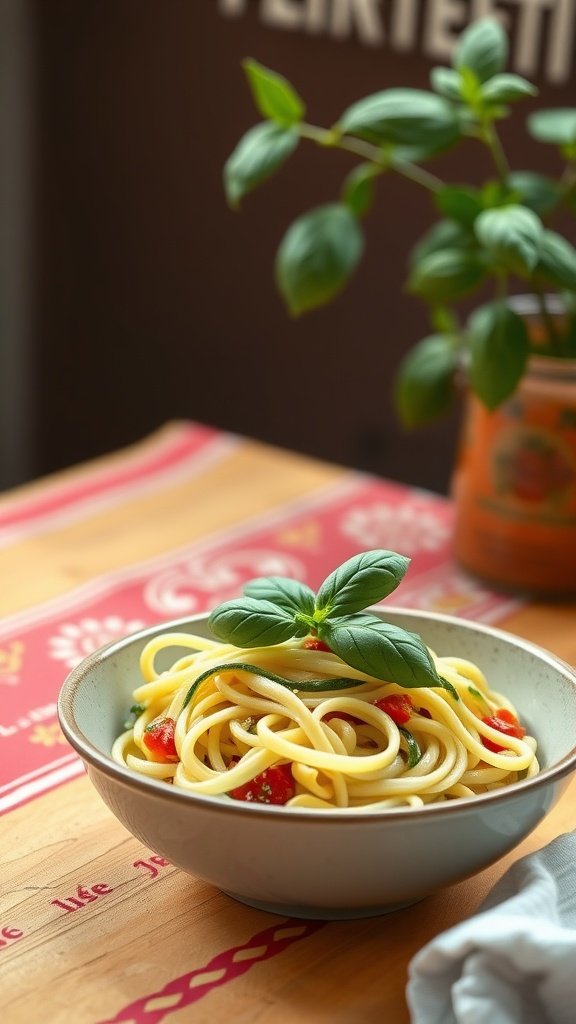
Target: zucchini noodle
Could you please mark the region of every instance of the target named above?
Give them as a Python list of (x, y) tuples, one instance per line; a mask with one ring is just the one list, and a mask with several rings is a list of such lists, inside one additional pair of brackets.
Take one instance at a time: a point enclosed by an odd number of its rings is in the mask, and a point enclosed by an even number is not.
[[(509, 735), (490, 724), (500, 712), (516, 723), (517, 711), (505, 696), (491, 690), (479, 666), (460, 658), (432, 656), (439, 676), (449, 686), (404, 688), (353, 669), (330, 651), (311, 649), (300, 639), (269, 647), (242, 649), (190, 634), (165, 633), (148, 642), (140, 657), (141, 684), (133, 691), (135, 722), (115, 740), (111, 754), (116, 762), (136, 772), (194, 793), (308, 808), (409, 808), (475, 796), (537, 774), (536, 741), (520, 727)], [(267, 782), (280, 765), (288, 781), (287, 798), (272, 799)], [(184, 650), (167, 671), (156, 670), (157, 655), (175, 647)], [(403, 695), (410, 710), (399, 723), (386, 699)]]

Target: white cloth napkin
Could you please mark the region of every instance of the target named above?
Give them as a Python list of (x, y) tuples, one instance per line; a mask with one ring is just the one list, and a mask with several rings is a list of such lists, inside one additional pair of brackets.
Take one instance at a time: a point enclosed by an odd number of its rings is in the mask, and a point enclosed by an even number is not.
[(412, 1024), (574, 1024), (576, 1020), (576, 832), (557, 838), (547, 847), (516, 862), (495, 887), (476, 915), (439, 935), (420, 950), (410, 963), (407, 996)]

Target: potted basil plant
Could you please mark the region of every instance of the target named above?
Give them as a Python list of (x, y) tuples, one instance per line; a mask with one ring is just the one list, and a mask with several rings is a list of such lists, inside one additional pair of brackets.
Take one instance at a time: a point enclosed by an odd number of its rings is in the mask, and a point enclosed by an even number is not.
[[(353, 102), (329, 128), (307, 124), (305, 102), (285, 78), (251, 58), (243, 62), (247, 80), (261, 118), (240, 140), (223, 168), (228, 204), (237, 209), (243, 198), (275, 174), (303, 142), (348, 152), (356, 160), (337, 197), (301, 215), (288, 228), (278, 247), (275, 268), (277, 285), (289, 312), (296, 316), (327, 304), (338, 296), (361, 262), (365, 226), (378, 187), (385, 189), (388, 175), (399, 175), (428, 192), (438, 221), (414, 242), (407, 269), (407, 288), (429, 307), (430, 334), (417, 341), (399, 366), (395, 388), (396, 411), (407, 428), (421, 427), (448, 412), (464, 389), (467, 399), (462, 441), (454, 475), (456, 511), (455, 553), (461, 564), (498, 586), (555, 596), (576, 593), (576, 248), (552, 224), (555, 214), (576, 211), (576, 109), (535, 109), (526, 117), (526, 131), (538, 142), (557, 147), (564, 167), (558, 179), (511, 165), (498, 131), (498, 123), (538, 90), (522, 76), (507, 72), (508, 36), (497, 21), (488, 17), (472, 23), (458, 39), (451, 65), (432, 68), (429, 89), (389, 88)], [(495, 170), (487, 181), (446, 183), (429, 169), (432, 157), (453, 147), (476, 144), (487, 148)], [(483, 298), (470, 315), (462, 315), (462, 304), (481, 289)]]

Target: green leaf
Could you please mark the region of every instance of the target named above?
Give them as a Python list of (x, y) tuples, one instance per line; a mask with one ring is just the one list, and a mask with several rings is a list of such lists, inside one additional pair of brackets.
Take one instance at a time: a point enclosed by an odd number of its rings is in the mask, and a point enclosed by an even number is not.
[(412, 266), (408, 282), (408, 289), (431, 302), (440, 303), (455, 299), (471, 291), (478, 286), (485, 276), (485, 265), (477, 253), (458, 248), (442, 249), (431, 253)]
[(325, 614), (341, 616), (351, 614), (378, 602), (385, 598), (398, 586), (405, 574), (410, 563), (410, 559), (392, 551), (378, 549), (360, 553), (346, 561), (327, 577), (318, 590), (316, 597), (316, 610)]
[(478, 122), (477, 108), (482, 103), (482, 85), (475, 71), (470, 68), (463, 66), (459, 70), (461, 96), (464, 102), (463, 110), (467, 115), (469, 128)]
[(227, 199), (232, 208), (236, 208), (243, 197), (271, 176), (293, 152), (298, 144), (299, 138), (295, 130), (283, 128), (272, 122), (267, 121), (260, 123), (252, 128), (244, 135), (227, 161), (224, 168), (224, 186)]
[(529, 171), (514, 171), (509, 174), (507, 181), (509, 186), (516, 194), (523, 205), (528, 207), (540, 216), (547, 214), (557, 205), (560, 197), (560, 191), (558, 183), (552, 179), (540, 174)]
[(370, 209), (373, 203), (375, 194), (375, 178), (382, 173), (382, 168), (372, 163), (363, 163), (353, 169), (344, 182), (342, 193), (342, 200), (357, 218), (363, 217)]
[(482, 202), (484, 209), (495, 208), (516, 203), (518, 198), (508, 183), (504, 183), (498, 180), (490, 179), (483, 184), (480, 190)]
[(295, 315), (324, 305), (333, 299), (346, 283), (359, 262), (363, 248), (363, 237), (356, 218), (347, 206), (335, 203), (320, 207), (298, 218), (287, 231), (281, 243), (276, 260), (276, 277), (279, 288), (290, 311)]
[(395, 389), (395, 404), (401, 420), (406, 427), (415, 427), (430, 423), (444, 414), (452, 407), (456, 395), (455, 374), (458, 367), (458, 353), (452, 335), (436, 334), (423, 339), (414, 346), (401, 364), (396, 380)]
[[(560, 146), (560, 153), (567, 162), (572, 163), (576, 161), (576, 140)], [(567, 199), (572, 201), (572, 208), (574, 208), (574, 193), (569, 191), (568, 194)]]
[(459, 138), (460, 130), (458, 118), (453, 106), (441, 97), (425, 90), (393, 88), (371, 95), (355, 103), (345, 111), (336, 128), (343, 133), (358, 135), (376, 143), (425, 147), (446, 147)]
[(279, 644), (295, 636), (306, 636), (308, 627), (295, 621), (293, 614), (267, 600), (258, 600), (248, 597), (234, 599), (223, 603), (209, 615), (209, 627), (216, 636), (228, 643), (247, 648)]
[(508, 57), (508, 41), (506, 33), (502, 26), (495, 19), (485, 18), (471, 24), (460, 35), (454, 54), (452, 64), (457, 69), (466, 68), (473, 71), (481, 84), (504, 70)]
[(422, 758), (422, 754), (419, 746), (415, 738), (411, 732), (403, 726), (399, 726), (399, 731), (403, 736), (406, 742), (408, 754), (407, 768), (410, 769), (416, 766)]
[(447, 99), (457, 102), (462, 102), (461, 87), (461, 77), (457, 71), (442, 66), (432, 68), (430, 75), (431, 84), (435, 92)]
[(411, 267), (420, 262), (430, 254), (447, 249), (466, 249), (477, 245), (475, 237), (471, 232), (452, 220), (439, 220), (423, 235), (413, 247), (409, 255), (409, 260)]
[(539, 256), (539, 248), (543, 232), (542, 222), (533, 211), (521, 205), (512, 204), (497, 209), (487, 210), (480, 214), (474, 225), (476, 236), (492, 257), (499, 261), (503, 267), (520, 274), (530, 273), (536, 266)]
[(508, 73), (503, 73), (494, 76), (482, 86), (481, 93), (483, 100), (496, 104), (513, 102), (531, 96), (538, 95), (538, 89), (531, 83), (519, 75)]
[(442, 213), (468, 228), (472, 228), (476, 218), (483, 209), (483, 205), (481, 193), (478, 189), (464, 186), (444, 186), (435, 194), (435, 201), (438, 208)]
[(183, 703), (182, 708), (186, 708), (198, 690), (202, 683), (223, 672), (229, 671), (246, 672), (260, 676), (285, 687), (293, 692), (322, 693), (329, 691), (337, 692), (358, 686), (358, 679), (343, 677), (332, 677), (286, 679), (258, 665), (243, 661), (228, 661), (216, 665), (212, 664), (210, 668), (201, 673), (194, 681), (186, 693)]
[(268, 601), (293, 614), (300, 612), (311, 615), (314, 613), (315, 596), (311, 588), (304, 584), (291, 578), (273, 576), (259, 578), (249, 581), (244, 588), (245, 595), (255, 599)]
[(576, 142), (576, 108), (555, 108), (557, 109), (538, 110), (528, 116), (527, 125), (530, 134), (538, 141), (562, 146), (571, 144)]
[(302, 121), (305, 113), (305, 106), (302, 100), (288, 81), (280, 75), (251, 58), (242, 61), (255, 103), (260, 113), (266, 118), (274, 121), (283, 126), (290, 126)]
[(470, 354), (469, 379), (472, 390), (489, 409), (495, 409), (514, 392), (524, 372), (529, 350), (529, 342), (526, 324), (522, 317), (509, 308), (505, 302), (492, 302), (479, 307), (470, 317), (467, 327)]
[(318, 634), (340, 658), (349, 665), (378, 679), (393, 682), (404, 687), (441, 686), (431, 655), (421, 638), (417, 635), (374, 617), (364, 615), (352, 616), (334, 620), (327, 619), (318, 626)]
[(540, 258), (536, 269), (537, 273), (558, 287), (576, 291), (576, 250), (572, 244), (562, 236), (555, 232), (548, 230), (544, 232), (540, 248)]

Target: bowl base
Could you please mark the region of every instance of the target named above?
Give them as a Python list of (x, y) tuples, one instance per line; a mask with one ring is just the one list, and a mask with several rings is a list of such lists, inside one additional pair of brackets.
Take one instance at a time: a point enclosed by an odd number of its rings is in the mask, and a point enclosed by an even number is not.
[(226, 895), (243, 904), (262, 911), (284, 917), (332, 921), (357, 919), (381, 916), (410, 907), (426, 897), (421, 897), (403, 902), (377, 907), (335, 908), (329, 907), (317, 907), (279, 904), (247, 898), (226, 890), (223, 890)]

